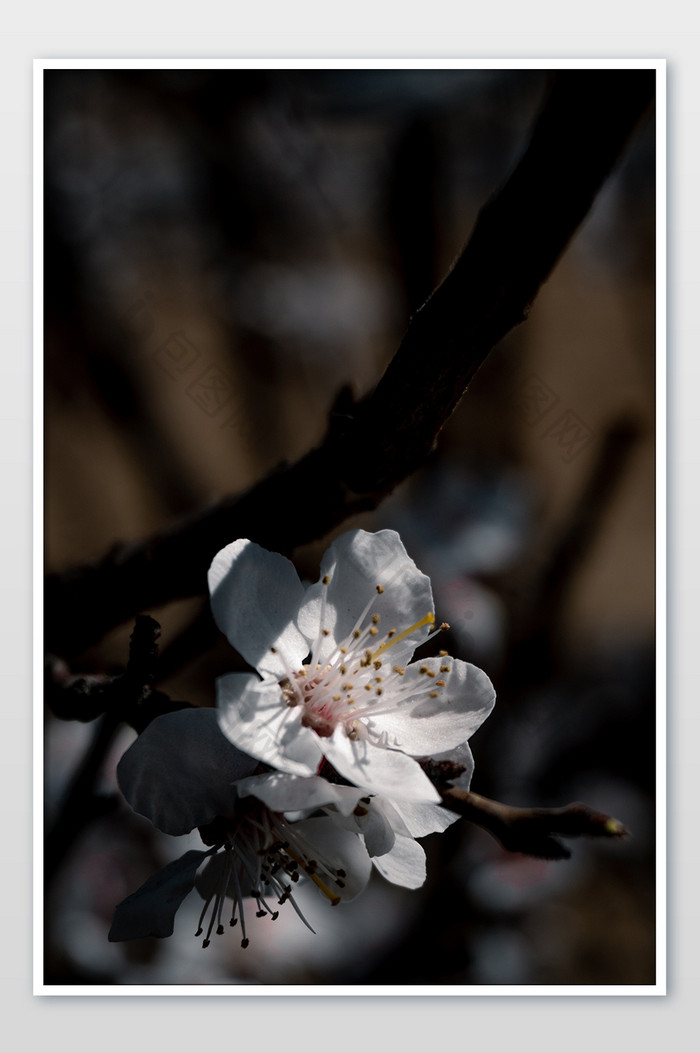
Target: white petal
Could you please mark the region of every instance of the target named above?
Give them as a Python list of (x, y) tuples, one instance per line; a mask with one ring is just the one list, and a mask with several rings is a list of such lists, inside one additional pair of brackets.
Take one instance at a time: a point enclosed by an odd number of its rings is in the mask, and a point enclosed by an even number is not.
[(161, 716), (151, 722), (121, 758), (117, 768), (118, 781), (122, 792), (134, 811), (146, 817), (163, 832), (177, 836), (212, 821), (217, 815), (230, 815), (233, 809), (236, 795), (235, 784), (237, 779), (251, 774), (256, 764), (255, 760), (235, 748), (219, 729), (216, 710), (207, 708), (183, 710)]
[(362, 739), (353, 740), (348, 737), (342, 727), (338, 727), (330, 738), (317, 739), (327, 759), (343, 777), (369, 791), (380, 795), (427, 802), (440, 800), (439, 795), (417, 762), (403, 753), (378, 747)]
[(128, 897), (116, 908), (113, 923), (108, 936), (109, 942), (115, 942), (152, 936), (157, 937), (169, 937), (173, 932), (175, 914), (184, 899), (194, 886), (196, 871), (210, 852), (191, 850), (153, 875), (134, 893)]
[(324, 806), (335, 806), (342, 815), (350, 815), (364, 791), (356, 788), (332, 784), (320, 776), (305, 777), (279, 772), (274, 772), (241, 780), (237, 787), (239, 796), (254, 796), (276, 812), (312, 811)]
[(451, 750), (440, 753), (432, 754), (430, 759), (435, 762), (446, 761), (454, 763), (463, 767), (464, 771), (454, 779), (451, 780), (451, 784), (464, 790), (469, 790), (475, 766), (473, 756), (469, 744), (465, 742)]
[[(375, 613), (380, 616), (377, 644), (381, 644), (384, 634), (393, 628), (399, 634), (434, 611), (430, 579), (418, 569), (407, 553), (398, 534), (390, 529), (372, 533), (361, 530), (354, 530), (343, 534), (333, 541), (323, 558), (321, 566), (321, 581), (326, 574), (331, 580), (327, 587), (319, 583), (308, 589), (299, 616), (299, 626), (310, 639), (315, 638), (319, 630), (320, 598), (323, 588), (327, 590), (327, 608), (323, 626), (330, 631), (329, 642), (321, 656), (326, 656), (333, 640), (339, 644), (352, 632), (367, 603), (374, 600), (365, 620)], [(388, 650), (393, 662), (406, 662), (430, 631), (430, 625), (425, 625)], [(385, 591), (377, 593), (378, 584)]]
[(403, 820), (410, 835), (414, 838), (423, 837), (435, 832), (442, 832), (455, 822), (460, 816), (439, 805), (402, 801), (394, 801), (393, 805)]
[(316, 733), (301, 724), (301, 707), (289, 707), (276, 681), (261, 681), (253, 674), (230, 674), (218, 679), (216, 685), (219, 726), (227, 739), (240, 749), (274, 767), (292, 774), (308, 776), (316, 774), (322, 755)]
[(300, 667), (309, 649), (308, 643), (295, 624), (304, 595), (304, 590), (293, 564), (280, 554), (269, 552), (251, 541), (239, 539), (226, 547), (215, 556), (208, 573), (212, 609), (217, 625), (243, 657), (264, 675), (279, 677)]
[[(373, 796), (371, 800), (373, 808), (380, 809), (389, 824), (396, 835), (407, 837), (411, 837), (413, 835), (406, 825), (402, 817), (397, 810), (395, 802), (386, 797)], [(426, 807), (436, 807), (431, 804)]]
[(363, 843), (358, 834), (340, 828), (328, 817), (305, 820), (295, 824), (291, 828), (296, 836), (303, 838), (309, 848), (309, 856), (324, 862), (336, 870), (341, 869), (345, 871), (344, 888), (334, 883), (327, 886), (330, 892), (346, 901), (354, 899), (366, 887), (371, 871), (371, 862)]
[(414, 840), (409, 838), (397, 837), (394, 847), (390, 853), (373, 858), (373, 864), (383, 877), (394, 884), (413, 889), (419, 888), (424, 884), (426, 877), (426, 863), (424, 849)]
[[(389, 744), (414, 756), (422, 756), (450, 750), (464, 743), (480, 726), (492, 710), (495, 702), (495, 691), (489, 679), (483, 671), (472, 665), (457, 659), (436, 657), (413, 663), (407, 668), (400, 687), (405, 690), (410, 684), (423, 693), (413, 701), (403, 702), (394, 710), (374, 718), (377, 729), (388, 734)], [(432, 678), (419, 672), (422, 667), (427, 667), (435, 674)], [(431, 698), (425, 689), (433, 685), (438, 697)], [(439, 667), (449, 665), (450, 671), (442, 674)], [(445, 688), (436, 685), (441, 680), (446, 682)]]
[(358, 809), (355, 810), (355, 819), (359, 832), (363, 835), (368, 853), (372, 857), (385, 854), (393, 848), (396, 837), (395, 833), (381, 805), (373, 798), (367, 806), (360, 804), (360, 809), (366, 808), (366, 815), (357, 815)]

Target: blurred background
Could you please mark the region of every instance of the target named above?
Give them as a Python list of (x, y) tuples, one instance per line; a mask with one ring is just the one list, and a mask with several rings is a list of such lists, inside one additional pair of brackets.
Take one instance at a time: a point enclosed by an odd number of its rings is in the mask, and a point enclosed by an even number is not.
[[(472, 790), (514, 805), (556, 807), (577, 799), (619, 818), (633, 833), (625, 842), (572, 841), (573, 859), (550, 863), (505, 852), (486, 832), (463, 821), (427, 839), (428, 881), (421, 891), (398, 890), (377, 875), (359, 900), (332, 910), (310, 889), (299, 894), (314, 937), (289, 910), (272, 926), (254, 918), (249, 949), (223, 936), (204, 952), (194, 936), (199, 906), (194, 893), (179, 911), (173, 938), (109, 945), (107, 936), (115, 904), (199, 838), (166, 838), (122, 804), (92, 824), (70, 845), (47, 887), (46, 982), (60, 984), (651, 984), (655, 970), (654, 417), (655, 132), (652, 113), (645, 114), (612, 176), (523, 323), (492, 351), (445, 428), (430, 460), (377, 509), (341, 525), (397, 529), (418, 566), (432, 576), (437, 617), (452, 624), (445, 647), (486, 670), (498, 690), (497, 708), (471, 742), (476, 761)], [(244, 490), (284, 460), (293, 461), (323, 439), (332, 402), (344, 384), (360, 397), (377, 382), (417, 310), (465, 244), (480, 207), (506, 179), (524, 148), (552, 76), (547, 70), (171, 70), (50, 70), (45, 72), (45, 262), (46, 568), (50, 573), (102, 554), (117, 541), (138, 539), (213, 500)], [(148, 611), (163, 625), (159, 688), (196, 705), (213, 705), (215, 677), (236, 667), (236, 655), (210, 627), (203, 597)], [(49, 832), (94, 733), (92, 725), (61, 721), (46, 711), (46, 819)], [(74, 672), (105, 672), (125, 665), (131, 622), (73, 661)], [(101, 793), (116, 793), (115, 764), (135, 734), (125, 728), (112, 743), (96, 781)], [(301, 575), (314, 581), (327, 538), (294, 553)]]

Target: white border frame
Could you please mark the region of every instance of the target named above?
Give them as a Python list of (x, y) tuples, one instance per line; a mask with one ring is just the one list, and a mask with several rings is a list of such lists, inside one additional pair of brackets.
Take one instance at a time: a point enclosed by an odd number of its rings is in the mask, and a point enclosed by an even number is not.
[[(543, 996), (662, 996), (666, 994), (667, 951), (666, 766), (667, 742), (667, 614), (666, 603), (667, 567), (667, 440), (666, 191), (666, 59), (595, 58), (544, 59), (524, 58), (487, 59), (391, 58), (279, 58), (198, 59), (197, 58), (34, 59), (33, 192), (33, 547), (33, 718), (34, 767), (33, 771), (34, 871), (33, 994), (43, 996), (223, 996), (227, 997), (316, 996), (401, 996), (520, 997)], [(43, 580), (44, 502), (43, 498), (44, 390), (43, 353), (43, 72), (52, 69), (176, 69), (520, 69), (654, 69), (656, 73), (656, 571), (656, 777), (657, 836), (656, 857), (656, 983), (652, 985), (376, 985), (329, 986), (271, 985), (143, 985), (45, 985), (43, 981), (44, 935), (43, 890), (43, 731)]]

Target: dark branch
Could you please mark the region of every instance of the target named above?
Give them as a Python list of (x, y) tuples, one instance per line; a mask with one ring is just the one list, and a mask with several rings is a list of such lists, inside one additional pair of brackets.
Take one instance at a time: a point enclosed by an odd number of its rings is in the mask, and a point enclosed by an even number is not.
[(156, 716), (189, 707), (190, 703), (172, 700), (165, 692), (153, 690), (152, 685), (158, 665), (158, 642), (162, 628), (151, 616), (139, 615), (136, 619), (130, 642), (129, 658), (125, 672), (119, 675), (72, 675), (65, 662), (53, 655), (48, 656), (45, 665), (45, 699), (53, 714), (60, 719), (89, 722), (107, 713), (114, 721), (127, 723), (140, 733)]
[(572, 854), (560, 841), (560, 837), (574, 837), (583, 836), (621, 839), (629, 834), (621, 822), (578, 802), (559, 808), (515, 808), (455, 787), (439, 787), (444, 805), (474, 823), (489, 831), (507, 850), (549, 860), (566, 859)]
[[(551, 94), (534, 128), (529, 146), (511, 178), (481, 211), (471, 239), (448, 276), (413, 319), (394, 358), (374, 392), (358, 404), (336, 405), (325, 442), (292, 466), (284, 466), (240, 497), (230, 498), (143, 542), (118, 546), (101, 559), (48, 579), (46, 592), (46, 644), (61, 655), (77, 653), (138, 611), (178, 598), (204, 593), (208, 564), (219, 549), (236, 537), (248, 537), (283, 553), (322, 536), (357, 512), (372, 509), (429, 455), (438, 434), (491, 348), (527, 315), (529, 306), (582, 220), (654, 92), (654, 70), (602, 70), (557, 73)], [(318, 479), (324, 481), (323, 498), (304, 502), (304, 493), (318, 493)]]
[(189, 703), (172, 701), (168, 696), (151, 688), (158, 657), (158, 641), (161, 629), (157, 621), (148, 616), (138, 616), (130, 640), (129, 658), (125, 672), (118, 677), (73, 677), (67, 674), (66, 664), (54, 659), (47, 663), (47, 701), (53, 705), (55, 714), (63, 719), (93, 720), (99, 717), (92, 739), (64, 797), (56, 820), (46, 838), (45, 855), (45, 873), (48, 884), (75, 842), (89, 823), (113, 810), (119, 803), (119, 797), (102, 795), (95, 793), (95, 785), (120, 722), (129, 723), (139, 734), (158, 715), (188, 707)]

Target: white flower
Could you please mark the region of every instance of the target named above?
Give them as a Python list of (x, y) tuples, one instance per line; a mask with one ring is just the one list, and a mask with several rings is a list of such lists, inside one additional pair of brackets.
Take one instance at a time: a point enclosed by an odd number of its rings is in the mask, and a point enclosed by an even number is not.
[[(305, 874), (333, 904), (355, 898), (366, 886), (372, 867), (361, 837), (325, 816), (290, 822), (266, 805), (264, 775), (262, 795), (256, 795), (255, 759), (239, 752), (220, 732), (214, 709), (188, 709), (156, 718), (125, 753), (116, 769), (120, 787), (131, 807), (167, 834), (183, 835), (198, 827), (210, 849), (189, 851), (157, 873), (117, 908), (108, 939), (115, 941), (172, 934), (175, 914), (187, 894), (195, 887), (205, 901), (197, 936), (210, 913), (204, 946), (208, 945), (212, 931), (224, 932), (223, 911), (226, 896), (233, 901), (229, 924), (241, 923), (243, 946), (247, 946), (243, 900), (251, 896), (257, 903), (257, 914), (277, 918), (277, 906), (289, 901), (308, 926), (293, 896), (293, 884)], [(321, 804), (330, 805), (337, 799), (343, 808), (355, 807), (340, 788), (315, 779), (306, 786), (294, 785), (293, 808), (303, 816), (311, 815)], [(245, 781), (246, 797), (240, 795), (241, 780)]]
[(440, 651), (439, 655), (409, 664), (416, 648), (437, 634), (430, 580), (415, 567), (395, 531), (385, 530), (374, 534), (359, 530), (343, 534), (333, 542), (322, 560), (320, 581), (305, 589), (290, 561), (247, 540), (237, 540), (217, 554), (208, 573), (212, 607), (217, 624), (237, 650), (261, 674), (230, 674), (216, 682), (220, 728), (235, 746), (281, 771), (306, 777), (318, 773), (325, 758), (345, 779), (377, 795), (436, 804), (440, 797), (415, 758), (445, 752), (464, 744), (492, 710), (496, 694), (487, 676), (476, 667)]
[(421, 887), (426, 879), (426, 859), (424, 850), (414, 839), (436, 832), (441, 832), (458, 819), (458, 815), (436, 804), (393, 800), (385, 797), (365, 796), (365, 791), (355, 787), (332, 784), (318, 776), (304, 777), (278, 772), (241, 780), (238, 784), (239, 795), (253, 794), (273, 811), (283, 810), (289, 819), (298, 805), (307, 804), (312, 798), (338, 826), (360, 834), (375, 867), (389, 882), (413, 889)]

